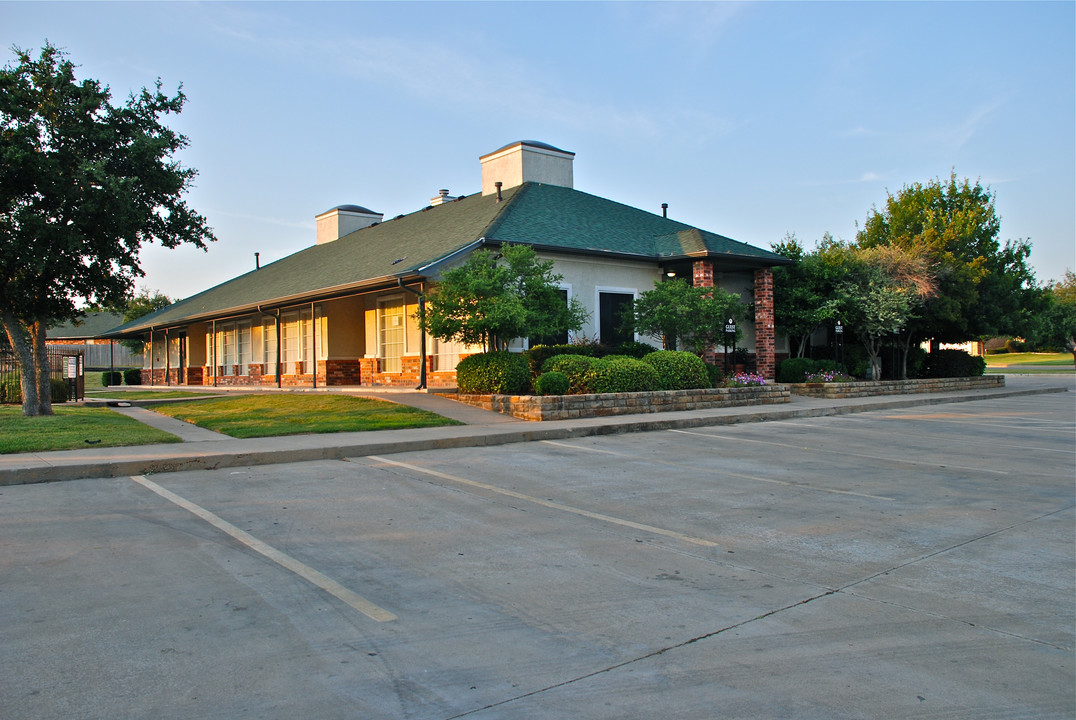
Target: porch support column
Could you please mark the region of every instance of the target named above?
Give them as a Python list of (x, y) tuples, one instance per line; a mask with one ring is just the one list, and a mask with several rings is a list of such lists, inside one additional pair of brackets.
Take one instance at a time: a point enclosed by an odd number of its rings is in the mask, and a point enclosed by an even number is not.
[(754, 285), (756, 348), (756, 372), (772, 382), (775, 378), (775, 343), (773, 275), (771, 268), (760, 268), (754, 272)]
[[(694, 261), (692, 269), (692, 285), (695, 287), (714, 288), (714, 282), (713, 261), (708, 259)], [(703, 355), (703, 360), (709, 364), (716, 364), (716, 352), (714, 346), (708, 346)]]

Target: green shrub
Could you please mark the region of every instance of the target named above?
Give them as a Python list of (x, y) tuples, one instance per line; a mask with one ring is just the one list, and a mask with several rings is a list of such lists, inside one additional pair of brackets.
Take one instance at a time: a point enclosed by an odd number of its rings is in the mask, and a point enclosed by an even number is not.
[(539, 375), (534, 382), (534, 393), (537, 395), (563, 395), (568, 394), (569, 388), (569, 381), (568, 376), (560, 372), (552, 371)]
[(807, 375), (823, 372), (833, 371), (837, 369), (836, 363), (831, 360), (814, 360), (807, 358), (791, 358), (780, 362), (776, 375), (776, 381), (780, 383), (803, 383)]
[(532, 378), (542, 374), (546, 361), (553, 357), (560, 355), (571, 355), (594, 356), (600, 346), (589, 344), (583, 345), (537, 345), (529, 349), (526, 354)]
[(659, 350), (648, 343), (633, 341), (628, 341), (616, 346), (612, 350), (612, 354), (632, 357), (638, 359), (643, 359), (649, 354)]
[(0, 402), (11, 404), (21, 404), (22, 402), (20, 378), (6, 378), (0, 386)]
[(986, 367), (985, 358), (971, 355), (963, 350), (937, 350), (928, 354), (922, 368), (922, 377), (929, 378), (974, 377), (984, 375)]
[(908, 378), (918, 378), (922, 377), (923, 367), (928, 354), (922, 347), (916, 345), (908, 349), (906, 369)]
[(710, 384), (710, 387), (716, 388), (723, 387), (724, 385), (725, 376), (723, 368), (719, 365), (706, 363), (706, 367)]
[(637, 392), (658, 390), (661, 386), (661, 379), (656, 369), (643, 361), (628, 357), (602, 358), (593, 364), (585, 379), (587, 391), (593, 393)]
[(654, 367), (658, 374), (660, 383), (660, 389), (667, 390), (676, 390), (705, 388), (712, 387), (706, 363), (699, 357), (692, 353), (684, 351), (670, 351), (663, 350), (651, 352), (642, 358), (644, 362)]
[(123, 370), (123, 380), (126, 385), (142, 385), (141, 373), (141, 369), (135, 368)]
[(119, 371), (106, 371), (101, 373), (101, 383), (103, 387), (122, 385), (122, 373)]
[(1012, 353), (1023, 353), (1028, 351), (1028, 344), (1022, 340), (1010, 338), (1006, 341), (1005, 346), (1007, 352)]
[[(20, 380), (16, 378), (9, 378), (0, 385), (0, 402), (10, 404), (22, 404), (22, 394)], [(56, 403), (64, 403), (70, 399), (68, 380), (56, 378), (50, 378), (51, 402)]]
[(456, 369), (458, 391), (464, 394), (507, 394), (511, 395), (524, 394), (530, 390), (530, 376), (526, 358), (520, 354), (503, 351), (498, 351), (469, 356), (460, 361)]
[(574, 394), (581, 394), (590, 392), (587, 387), (587, 377), (593, 366), (601, 361), (597, 358), (585, 355), (570, 354), (552, 356), (542, 366), (543, 373), (554, 372), (560, 372), (567, 376), (569, 383), (569, 393)]
[(51, 378), (50, 381), (51, 401), (55, 403), (63, 403), (69, 401), (69, 385), (67, 381), (63, 379)]

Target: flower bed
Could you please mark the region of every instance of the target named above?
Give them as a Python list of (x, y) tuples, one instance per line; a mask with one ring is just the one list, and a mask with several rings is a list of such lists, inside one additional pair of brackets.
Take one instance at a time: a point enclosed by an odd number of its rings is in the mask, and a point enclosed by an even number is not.
[(766, 385), (762, 386), (734, 387), (668, 391), (542, 396), (478, 395), (458, 395), (456, 399), (466, 404), (511, 415), (520, 419), (537, 421), (571, 419), (630, 414), (707, 409), (711, 408), (786, 403), (791, 400), (788, 385)]
[(1004, 387), (1004, 375), (990, 375), (986, 376), (955, 378), (943, 378), (885, 381), (867, 381), (820, 383), (794, 383), (787, 385), (793, 395), (832, 399), (902, 394), (963, 391)]

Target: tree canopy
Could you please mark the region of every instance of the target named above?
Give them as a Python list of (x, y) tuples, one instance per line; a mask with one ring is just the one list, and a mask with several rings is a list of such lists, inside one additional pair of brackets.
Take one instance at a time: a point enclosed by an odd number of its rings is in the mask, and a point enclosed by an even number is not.
[(553, 272), (553, 262), (540, 260), (531, 246), (504, 244), (497, 253), (484, 249), (473, 252), (464, 264), (444, 272), (439, 282), (428, 296), (424, 312), (418, 319), (421, 327), (438, 339), (482, 346), (488, 351), (502, 349), (515, 338), (549, 336), (580, 329), (588, 314), (574, 297), (565, 302), (558, 284), (562, 277)]
[(187, 242), (203, 249), (214, 237), (204, 218), (189, 208), (183, 198), (197, 171), (182, 166), (173, 156), (188, 144), (187, 138), (163, 125), (162, 116), (180, 113), (186, 100), (180, 88), (173, 97), (162, 92), (160, 80), (153, 91), (145, 89), (114, 106), (109, 88), (92, 79), (76, 80), (74, 64), (59, 49), (47, 44), (36, 59), (27, 51), (15, 48), (16, 63), (0, 69), (0, 186), (0, 318), (7, 336), (18, 357), (21, 370), (25, 415), (52, 413), (44, 342), (46, 326), (79, 317), (84, 306), (121, 306), (130, 295), (135, 279), (142, 276), (138, 253), (145, 242), (157, 242), (170, 249)]
[(856, 242), (860, 247), (895, 246), (927, 259), (932, 266), (937, 280), (937, 290), (908, 328), (917, 340), (932, 339), (937, 342), (953, 342), (1019, 332), (1038, 299), (1034, 277), (1026, 262), (1031, 250), (1027, 240), (1008, 241), (1003, 245), (999, 243), (1000, 221), (995, 209), (995, 196), (979, 182), (972, 184), (968, 179), (958, 180), (954, 171), (947, 181), (937, 180), (905, 186), (896, 194), (889, 194), (883, 209), (872, 208), (862, 229), (857, 233)]

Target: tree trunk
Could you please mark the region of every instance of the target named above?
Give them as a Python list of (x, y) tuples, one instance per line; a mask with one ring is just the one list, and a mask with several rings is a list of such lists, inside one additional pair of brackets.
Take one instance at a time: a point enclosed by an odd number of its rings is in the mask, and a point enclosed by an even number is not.
[(32, 340), (34, 365), (36, 371), (38, 411), (38, 415), (53, 415), (51, 400), (51, 370), (45, 341), (46, 337), (46, 322), (40, 320), (29, 327)]
[(41, 415), (41, 404), (39, 400), (38, 391), (40, 384), (37, 377), (38, 373), (34, 360), (35, 356), (31, 331), (9, 311), (4, 310), (0, 315), (5, 332), (12, 347), (15, 351), (19, 369), (22, 398), (23, 415), (29, 417)]

